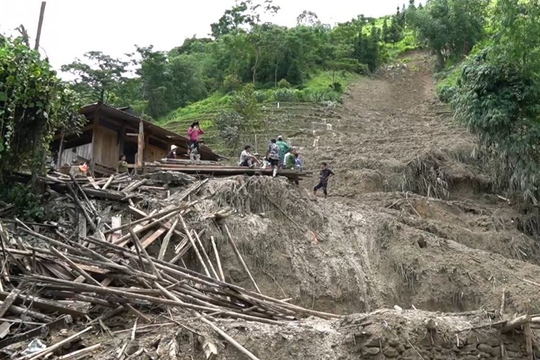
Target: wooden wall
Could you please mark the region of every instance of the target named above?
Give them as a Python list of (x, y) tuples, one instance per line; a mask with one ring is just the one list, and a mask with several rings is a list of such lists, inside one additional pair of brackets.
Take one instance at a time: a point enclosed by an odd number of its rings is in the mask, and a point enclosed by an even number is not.
[(83, 145), (63, 150), (61, 158), (59, 160), (58, 165), (61, 166), (68, 165), (72, 165), (73, 159), (77, 159), (79, 157), (83, 158), (88, 160), (91, 159), (92, 149), (92, 144), (88, 143)]
[(120, 152), (118, 140), (118, 133), (102, 126), (99, 126), (96, 131), (95, 136), (95, 143), (94, 160), (96, 164), (99, 164), (107, 167), (116, 168), (117, 164), (118, 164)]
[(167, 157), (167, 151), (152, 145), (146, 144), (146, 146), (144, 150), (144, 161), (151, 162), (160, 160)]

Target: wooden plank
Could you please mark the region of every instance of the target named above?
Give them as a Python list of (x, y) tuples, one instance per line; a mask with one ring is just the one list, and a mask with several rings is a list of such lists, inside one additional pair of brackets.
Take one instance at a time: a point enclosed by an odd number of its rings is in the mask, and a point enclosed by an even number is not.
[(12, 301), (12, 304), (19, 305), (31, 304), (33, 308), (43, 310), (49, 312), (56, 312), (64, 314), (68, 314), (74, 316), (82, 316), (86, 315), (86, 313), (69, 307), (59, 306), (57, 301), (55, 302), (45, 300), (34, 296), (26, 295), (21, 295), (19, 291), (12, 296), (12, 300), (8, 300), (9, 296), (13, 294), (13, 292), (9, 293), (5, 292), (0, 292), (0, 299), (4, 301), (5, 305), (8, 301)]
[(149, 246), (154, 242), (162, 235), (167, 232), (167, 229), (163, 228), (159, 228), (161, 229), (156, 230), (150, 237), (142, 242), (142, 246), (143, 248), (147, 248)]
[(79, 213), (79, 222), (78, 220), (79, 228), (79, 239), (85, 239), (87, 236), (87, 220), (84, 215), (83, 213)]
[(99, 127), (99, 109), (100, 108), (99, 104), (94, 114), (94, 118), (93, 121), (94, 125), (92, 131), (92, 140), (91, 145), (92, 147), (91, 151), (90, 167), (90, 172), (93, 176), (94, 174), (95, 166), (96, 146), (97, 135), (97, 131)]
[[(111, 226), (113, 229), (121, 226), (122, 224), (122, 216), (120, 215), (115, 215), (117, 216), (113, 216), (111, 220)], [(113, 242), (113, 243), (119, 239), (122, 235), (122, 231), (120, 230), (116, 230), (118, 231), (113, 232), (111, 236), (111, 242)]]
[(101, 189), (94, 179), (94, 178), (89, 176), (88, 178), (87, 176), (87, 178), (90, 183), (95, 189), (99, 190)]
[[(19, 294), (20, 294), (20, 290), (16, 289), (10, 292), (10, 293), (5, 295), (4, 297), (0, 297), (3, 301), (3, 302), (0, 307), (0, 317), (3, 317), (10, 307), (14, 302)], [(2, 293), (6, 294), (3, 292), (2, 292)]]
[(142, 120), (142, 118), (139, 122), (138, 146), (137, 161), (137, 167), (138, 169), (142, 169), (143, 165), (144, 153), (144, 124)]

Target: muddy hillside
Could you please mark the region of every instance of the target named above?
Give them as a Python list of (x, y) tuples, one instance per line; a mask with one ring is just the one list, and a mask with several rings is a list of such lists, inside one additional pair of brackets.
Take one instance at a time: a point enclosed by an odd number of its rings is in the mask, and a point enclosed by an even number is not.
[[(2, 242), (7, 249), (6, 273), (2, 277), (4, 303), (25, 306), (37, 311), (24, 318), (29, 328), (3, 340), (0, 332), (0, 350), (5, 358), (165, 359), (176, 360), (211, 359), (421, 359), (533, 359), (535, 352), (540, 356), (538, 330), (540, 307), (540, 246), (537, 222), (520, 205), (492, 192), (491, 180), (478, 164), (475, 138), (454, 122), (449, 109), (437, 100), (430, 56), (418, 53), (350, 86), (341, 105), (272, 110), (274, 116), (294, 123), (301, 131), (285, 135), (302, 153), (308, 169), (315, 172), (296, 186), (283, 177), (247, 176), (205, 178), (163, 171), (131, 179), (115, 177), (75, 185), (68, 177), (49, 177), (50, 211), (61, 215), (58, 223), (44, 229), (16, 220), (1, 228)], [(336, 174), (329, 182), (329, 198), (313, 195), (318, 163), (325, 161)], [(39, 338), (43, 347), (29, 354), (31, 339)]]

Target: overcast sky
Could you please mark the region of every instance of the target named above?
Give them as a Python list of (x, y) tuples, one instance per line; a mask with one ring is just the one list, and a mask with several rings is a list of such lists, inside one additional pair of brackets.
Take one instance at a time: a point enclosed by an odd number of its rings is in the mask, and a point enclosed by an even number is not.
[[(206, 36), (210, 33), (210, 24), (219, 19), (223, 12), (234, 4), (233, 0), (47, 0), (45, 15), (41, 39), (41, 53), (49, 58), (54, 67), (69, 63), (87, 51), (99, 50), (116, 58), (134, 50), (134, 44), (145, 46), (153, 44), (157, 50), (168, 50), (175, 46), (181, 45), (184, 39), (193, 35)], [(333, 24), (350, 20), (360, 14), (368, 16), (380, 16), (394, 13), (398, 5), (402, 5), (406, 0), (274, 0), (274, 3), (282, 8), (272, 21), (282, 25), (294, 26), (298, 15), (304, 10), (314, 11), (323, 23)], [(41, 0), (0, 0), (0, 34), (15, 34), (14, 29), (23, 24), (28, 30), (33, 47), (37, 26)]]

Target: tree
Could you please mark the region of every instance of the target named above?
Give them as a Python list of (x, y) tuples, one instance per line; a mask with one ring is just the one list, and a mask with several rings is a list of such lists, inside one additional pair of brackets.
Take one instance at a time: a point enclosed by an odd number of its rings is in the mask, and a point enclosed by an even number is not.
[(391, 41), (391, 35), (390, 30), (388, 26), (388, 20), (385, 16), (383, 23), (382, 30), (382, 34), (381, 34), (383, 42), (390, 43)]
[(279, 11), (279, 7), (274, 5), (272, 0), (264, 0), (263, 3), (254, 4), (253, 0), (237, 1), (236, 4), (230, 9), (226, 10), (223, 16), (215, 23), (211, 24), (212, 35), (215, 39), (228, 34), (235, 33), (240, 30), (247, 31), (256, 24), (260, 23), (260, 9), (262, 9), (263, 13), (274, 14)]
[(540, 7), (533, 1), (518, 2), (511, 0), (499, 0), (495, 5), (491, 22), (494, 32), (486, 47), (465, 62), (456, 86), (456, 92), (452, 99), (452, 104), (456, 111), (456, 117), (477, 134), (492, 162), (490, 168), (495, 170), (495, 178), (499, 189), (521, 192), (525, 200), (538, 203), (540, 194), (540, 181), (537, 176), (540, 169), (540, 98), (540, 56), (540, 25), (538, 21), (540, 14)]
[(312, 12), (313, 11), (304, 10), (297, 18), (297, 25), (300, 26), (316, 26), (321, 25), (321, 22), (318, 17), (316, 13)]
[(86, 61), (76, 60), (70, 64), (61, 66), (61, 71), (73, 73), (77, 77), (72, 83), (73, 89), (78, 92), (85, 101), (90, 102), (110, 102), (111, 98), (125, 79), (126, 69), (128, 62), (113, 58), (99, 51), (91, 51), (84, 54)]
[(409, 23), (417, 29), (420, 40), (426, 43), (432, 51), (436, 54), (439, 61), (439, 65), (443, 66), (450, 57), (460, 57), (469, 53), (475, 44), (483, 38), (484, 34), (485, 14), (487, 3), (485, 0), (431, 0), (424, 9), (419, 9), (409, 12), (407, 16)]
[(80, 105), (80, 101), (74, 92), (68, 89), (66, 85), (58, 78), (48, 62), (40, 59), (39, 53), (28, 48), (20, 37), (14, 40), (0, 36), (0, 170), (0, 174), (7, 170), (17, 170), (25, 167), (31, 169), (33, 184), (39, 175), (44, 173), (45, 157), (55, 132), (60, 129), (70, 132), (80, 131), (85, 119), (76, 113)]

